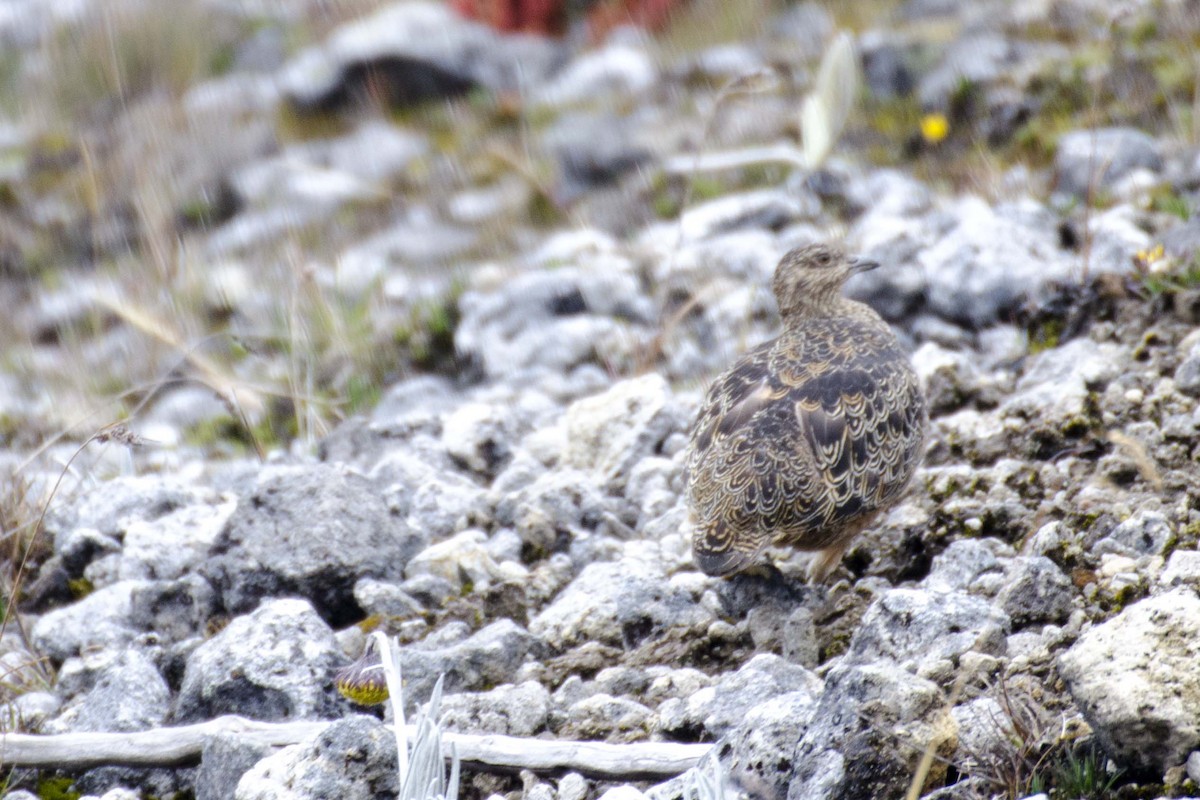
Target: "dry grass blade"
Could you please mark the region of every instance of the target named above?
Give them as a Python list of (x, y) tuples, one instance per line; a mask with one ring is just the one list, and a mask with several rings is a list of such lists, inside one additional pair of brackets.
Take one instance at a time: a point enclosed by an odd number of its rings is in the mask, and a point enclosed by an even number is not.
[(116, 442), (130, 447), (146, 445), (149, 441), (130, 431), (126, 425), (118, 422), (103, 427), (90, 436), (75, 450), (63, 466), (39, 510), (26, 544), (20, 548), (19, 559), (13, 554), (17, 565), (8, 588), (8, 601), (4, 608), (3, 617), (0, 621), (0, 640), (4, 636), (11, 620), (15, 619), (25, 642), (32, 649), (32, 645), (16, 610), (25, 576), (44, 529), (44, 520), (49, 508), (62, 484), (64, 478), (70, 471), (74, 462), (92, 442), (105, 443)]
[(1132, 459), (1139, 473), (1146, 482), (1150, 484), (1155, 491), (1161, 491), (1163, 487), (1163, 482), (1157, 466), (1144, 445), (1139, 441), (1119, 431), (1110, 431), (1107, 435), (1107, 440), (1118, 447)]
[(182, 336), (166, 322), (127, 302), (101, 292), (96, 299), (97, 303), (131, 326), (173, 349), (198, 373), (198, 379), (213, 389), (229, 407), (240, 409), (252, 416), (256, 416), (264, 410), (265, 404), (258, 392), (244, 385), (214, 361), (197, 352), (185, 343)]

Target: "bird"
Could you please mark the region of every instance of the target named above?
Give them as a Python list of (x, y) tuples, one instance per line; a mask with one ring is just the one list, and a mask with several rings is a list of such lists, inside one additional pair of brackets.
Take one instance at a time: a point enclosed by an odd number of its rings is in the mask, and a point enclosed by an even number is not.
[(766, 548), (781, 545), (816, 553), (806, 570), (809, 583), (821, 583), (839, 564), (850, 541), (901, 498), (923, 456), (927, 411), (918, 377), (891, 327), (868, 305), (842, 296), (848, 277), (878, 267), (875, 261), (849, 257), (839, 245), (816, 243), (789, 250), (778, 263), (772, 284), (782, 323), (781, 335), (746, 352), (710, 385), (692, 426), (686, 458), (686, 497), (694, 562), (709, 576), (727, 576), (764, 564)]

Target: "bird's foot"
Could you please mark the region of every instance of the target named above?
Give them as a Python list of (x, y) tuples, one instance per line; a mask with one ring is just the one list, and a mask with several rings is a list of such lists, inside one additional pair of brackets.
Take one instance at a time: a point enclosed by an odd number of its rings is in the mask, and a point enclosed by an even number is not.
[(839, 544), (824, 549), (815, 553), (808, 565), (807, 574), (808, 582), (814, 585), (822, 583), (840, 564), (846, 548), (845, 544)]

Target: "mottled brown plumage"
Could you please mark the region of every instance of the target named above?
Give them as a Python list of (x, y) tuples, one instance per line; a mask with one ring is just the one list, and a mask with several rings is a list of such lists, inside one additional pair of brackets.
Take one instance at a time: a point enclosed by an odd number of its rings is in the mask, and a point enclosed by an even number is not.
[(693, 531), (693, 553), (700, 568), (710, 575), (727, 575), (759, 563), (767, 546), (778, 544), (820, 552), (808, 569), (810, 580), (822, 580), (839, 562), (850, 540), (899, 499), (922, 457), (926, 419), (924, 399), (911, 364), (888, 325), (867, 305), (842, 297), (841, 290), (848, 276), (877, 265), (850, 259), (838, 248), (818, 243), (788, 252), (777, 266), (773, 286), (783, 322), (783, 334), (745, 354), (711, 385), (693, 428), (688, 459), (687, 497)]

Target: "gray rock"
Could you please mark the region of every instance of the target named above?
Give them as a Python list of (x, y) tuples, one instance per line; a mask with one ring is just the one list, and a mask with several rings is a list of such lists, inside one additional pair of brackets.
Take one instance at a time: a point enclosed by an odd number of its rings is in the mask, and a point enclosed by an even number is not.
[(847, 656), (847, 664), (863, 664), (885, 659), (928, 669), (940, 661), (953, 661), (970, 650), (993, 654), (1001, 653), (1009, 622), (1006, 616), (984, 600), (961, 592), (947, 592), (916, 589), (895, 589), (886, 592), (870, 605), (851, 641)]
[(41, 657), (33, 652), (31, 646), (17, 630), (10, 629), (9, 634), (0, 641), (3, 645), (0, 649), (0, 674), (5, 675), (5, 682), (15, 699), (27, 692), (37, 691), (45, 686), (47, 671)]
[(108, 560), (108, 557), (121, 551), (121, 544), (118, 537), (104, 534), (92, 528), (84, 527), (76, 527), (55, 537), (55, 547), (62, 566), (69, 575), (76, 577), (83, 576), (91, 564), (97, 561)]
[(1104, 553), (1113, 553), (1134, 558), (1146, 555), (1163, 555), (1174, 539), (1174, 529), (1163, 513), (1158, 511), (1148, 510), (1136, 512), (1127, 519), (1117, 525), (1105, 536), (1094, 543), (1091, 549), (1097, 556)]
[(880, 35), (878, 31), (865, 31), (860, 37), (859, 45), (862, 55), (863, 69), (866, 85), (875, 96), (885, 101), (908, 96), (915, 89), (916, 79), (911, 62), (913, 60), (901, 43)]
[(795, 751), (809, 724), (817, 705), (818, 695), (806, 690), (781, 694), (755, 706), (746, 713), (736, 728), (725, 739), (732, 747), (728, 765), (728, 773), (742, 790), (757, 798), (786, 798), (795, 762)]
[(511, 278), (494, 292), (467, 291), (460, 299), (461, 320), (455, 332), (455, 345), (461, 356), (476, 364), (487, 377), (519, 381), (523, 371), (537, 369), (562, 372), (609, 355), (619, 360), (627, 359), (631, 322), (646, 322), (654, 317), (648, 299), (642, 295), (634, 274), (609, 262), (596, 268), (564, 267), (556, 270), (530, 273)]
[(279, 78), (284, 94), (301, 110), (322, 111), (371, 100), (399, 106), (460, 94), (476, 86), (495, 91), (524, 95), (529, 87), (541, 85), (561, 60), (561, 45), (540, 37), (513, 35), (503, 36), (483, 25), (462, 19), (445, 5), (430, 2), (394, 3), (371, 15), (346, 24), (335, 31), (325, 43), (303, 51), (283, 68)]
[(924, 388), (930, 414), (937, 416), (959, 409), (971, 398), (976, 368), (970, 355), (966, 352), (948, 350), (932, 342), (925, 342), (912, 355), (912, 363)]
[(827, 42), (834, 30), (834, 21), (826, 8), (815, 2), (800, 2), (791, 5), (770, 20), (769, 29), (774, 36), (786, 39), (793, 58), (799, 61), (808, 61), (818, 58), (823, 52)]
[[(686, 385), (700, 375), (712, 373), (724, 368), (741, 352), (745, 344), (761, 341), (778, 334), (778, 313), (768, 285), (781, 252), (774, 236), (763, 230), (753, 229), (736, 231), (680, 247), (676, 228), (656, 233), (654, 246), (660, 254), (653, 271), (656, 293), (664, 312), (679, 317), (679, 322), (660, 343), (667, 363), (659, 370), (678, 385)], [(679, 315), (686, 303), (689, 313)]]
[(215, 495), (211, 490), (191, 487), (179, 481), (155, 476), (135, 477), (122, 477), (107, 481), (84, 493), (70, 504), (52, 504), (44, 521), (45, 530), (54, 537), (78, 527), (94, 529), (103, 535), (120, 538), (132, 520), (152, 521), (179, 508), (213, 501)]
[(444, 578), (430, 574), (424, 574), (410, 577), (398, 586), (402, 591), (427, 608), (441, 607), (456, 594), (454, 586)]
[(439, 676), (445, 675), (444, 686), (448, 692), (455, 691), (477, 690), (511, 681), (528, 655), (539, 653), (539, 643), (531, 634), (512, 620), (501, 618), (466, 638), (451, 642), (438, 642), (435, 636), (419, 644), (401, 649), (401, 667), (406, 683), (406, 701), (428, 699)]
[(780, 645), (784, 659), (809, 669), (816, 668), (820, 659), (820, 651), (814, 616), (810, 609), (800, 607), (792, 611), (785, 619), (780, 632)]
[(417, 617), (425, 610), (421, 603), (402, 589), (398, 585), (372, 578), (364, 578), (355, 583), (354, 590), (354, 598), (369, 618), (376, 615), (401, 619)]
[(460, 398), (455, 384), (445, 377), (436, 375), (417, 375), (395, 383), (388, 387), (371, 413), (371, 419), (376, 422), (394, 424), (409, 418), (424, 420), (435, 414), (441, 414), (453, 408)]
[(1195, 253), (1200, 252), (1200, 217), (1193, 215), (1192, 217), (1173, 226), (1163, 234), (1161, 242), (1164, 248), (1165, 253), (1171, 257), (1185, 262), (1193, 257)]
[[(346, 464), (362, 470), (381, 485), (388, 486), (393, 480), (411, 488), (429, 475), (443, 471), (455, 471), (454, 464), (440, 441), (442, 415), (457, 406), (461, 399), (455, 392), (445, 395), (441, 402), (425, 407), (431, 400), (419, 397), (422, 390), (417, 388), (408, 408), (391, 416), (380, 416), (372, 421), (353, 416), (319, 443), (318, 456), (323, 462)], [(393, 503), (393, 513), (407, 513)]]
[(558, 800), (585, 800), (588, 794), (588, 782), (583, 776), (576, 772), (568, 772), (558, 781)]
[(200, 572), (215, 585), (227, 610), (236, 614), (252, 609), (265, 597), (299, 594), (309, 599), (317, 610), (335, 625), (351, 624), (363, 616), (353, 599), (352, 586), (360, 577), (400, 578), (406, 561), (422, 547), (422, 538), (389, 513), (374, 484), (359, 475), (332, 467), (322, 466), (265, 468), (218, 538)]
[(155, 581), (135, 586), (131, 594), (129, 621), (137, 630), (152, 632), (162, 644), (174, 644), (195, 636), (218, 611), (216, 594), (209, 582), (197, 575), (192, 574), (173, 581)]
[[(681, 506), (684, 496), (682, 483), (683, 471), (682, 457), (667, 458), (659, 456), (648, 455), (637, 462), (629, 472), (624, 492), (625, 499), (631, 503), (638, 513), (636, 529), (649, 538), (653, 535), (647, 525)], [(677, 434), (671, 434), (659, 446), (664, 452), (671, 446), (666, 443)]]
[(620, 695), (643, 698), (653, 679), (649, 671), (641, 668), (620, 665), (604, 668), (597, 673), (593, 682), (597, 690), (616, 696)]
[(151, 520), (135, 520), (126, 527), (118, 574), (121, 579), (173, 580), (191, 571), (207, 556), (210, 549), (238, 505), (232, 496), (223, 496), (208, 504), (195, 504), (182, 507)]
[(896, 747), (896, 730), (902, 728), (905, 741), (928, 741), (934, 734), (933, 724), (944, 709), (944, 699), (936, 685), (913, 675), (892, 662), (884, 661), (866, 665), (844, 665), (833, 668), (826, 677), (826, 685), (796, 750), (793, 770), (787, 796), (791, 800), (833, 800), (837, 798), (902, 797), (909, 784), (921, 754), (918, 748)]
[(476, 590), (484, 590), (495, 583), (508, 581), (523, 582), (528, 576), (528, 571), (516, 561), (497, 562), (487, 547), (487, 535), (482, 531), (473, 529), (464, 531), (446, 540), (432, 545), (413, 556), (406, 569), (406, 576), (410, 579), (426, 576), (433, 576), (445, 580), (456, 593), (461, 593), (468, 582)]
[(1006, 584), (997, 597), (997, 604), (1011, 620), (1014, 627), (1018, 628), (1033, 624), (1064, 622), (1073, 608), (1074, 586), (1054, 562), (1044, 556), (1017, 557), (1009, 567), (1006, 577)]
[(1014, 742), (1020, 741), (1021, 737), (1015, 729), (1016, 722), (1013, 718), (1013, 714), (992, 697), (981, 697), (951, 708), (950, 714), (957, 728), (958, 748), (958, 757), (975, 765), (982, 769), (993, 768), (1002, 764), (1014, 754)]
[(1138, 167), (1160, 172), (1163, 165), (1157, 142), (1147, 134), (1134, 128), (1108, 128), (1075, 131), (1059, 137), (1055, 153), (1056, 186), (1059, 191), (1079, 197), (1084, 197), (1091, 193), (1110, 189), (1122, 178)]
[(443, 730), (473, 733), (486, 733), (526, 737), (533, 736), (545, 727), (550, 709), (550, 696), (545, 687), (534, 681), (527, 681), (517, 685), (503, 685), (487, 692), (475, 694), (454, 694), (443, 697), (441, 708), (441, 725)]
[(1027, 543), (1025, 550), (1030, 553), (1049, 557), (1061, 563), (1068, 557), (1078, 557), (1080, 550), (1080, 544), (1077, 536), (1068, 528), (1058, 521), (1047, 523), (1037, 530)]
[(950, 98), (965, 84), (990, 84), (1010, 70), (1019, 57), (1019, 47), (1002, 34), (988, 32), (956, 39), (948, 48), (940, 64), (923, 77), (918, 84), (918, 97), (922, 107), (944, 109), (949, 108)]
[(196, 773), (194, 783), (196, 800), (227, 800), (236, 794), (237, 785), (243, 776), (262, 760), (273, 753), (273, 748), (268, 745), (249, 742), (235, 734), (226, 733), (208, 737), (202, 750), (200, 765)]
[[(1063, 249), (1058, 235), (1059, 216), (1032, 198), (994, 205), (979, 197), (967, 196), (934, 208), (927, 187), (884, 170), (853, 183), (849, 194), (867, 209), (855, 223), (847, 239), (855, 249), (886, 267), (854, 278), (848, 284), (847, 293), (870, 304), (889, 320), (907, 320), (926, 311), (976, 331), (1010, 317), (1031, 296), (1039, 296), (1052, 284), (1073, 278), (1078, 269), (1078, 255)], [(1116, 267), (1107, 261), (1093, 266), (1093, 272)], [(1118, 267), (1124, 272), (1127, 260)]]
[(132, 598), (135, 591), (151, 585), (144, 581), (123, 581), (95, 591), (72, 605), (46, 613), (34, 623), (31, 633), (36, 650), (48, 657), (60, 661), (90, 648), (119, 648), (133, 640), (137, 633), (131, 619), (133, 607)]
[(496, 520), (499, 524), (513, 526), (522, 542), (528, 559), (540, 559), (565, 549), (569, 544), (568, 539), (584, 532), (597, 530), (610, 512), (608, 499), (600, 490), (591, 474), (576, 470), (561, 469), (545, 472), (532, 483), (497, 499)]
[(446, 213), (452, 221), (466, 225), (479, 225), (489, 222), (500, 222), (525, 213), (535, 195), (533, 188), (517, 175), (503, 177), (490, 185), (477, 188), (469, 188), (454, 194), (446, 203)]
[(206, 241), (205, 252), (208, 257), (217, 260), (263, 245), (283, 236), (292, 235), (308, 226), (326, 221), (337, 205), (363, 195), (364, 187), (353, 181), (337, 181), (334, 176), (313, 175), (313, 183), (305, 187), (309, 192), (305, 202), (289, 206), (271, 206), (261, 209), (250, 209), (234, 216), (208, 235)]
[(1174, 374), (1174, 379), (1179, 390), (1193, 397), (1200, 396), (1200, 354), (1193, 353), (1188, 355), (1177, 368)]
[[(139, 800), (143, 796), (142, 792), (119, 786), (106, 790), (103, 794), (98, 797), (98, 800)], [(84, 795), (81, 799), (95, 797), (96, 795), (89, 793)]]
[(1091, 427), (1094, 413), (1089, 405), (1089, 394), (1102, 390), (1119, 372), (1119, 366), (1126, 357), (1123, 347), (1109, 343), (1097, 343), (1087, 338), (1078, 338), (1058, 347), (1043, 351), (1030, 359), (1026, 370), (1017, 383), (1015, 392), (1001, 407), (1002, 416), (1018, 418), (1023, 422), (1022, 435), (1029, 437), (1029, 447), (1035, 451), (1049, 443), (1060, 442), (1065, 435), (1079, 435)]
[(758, 654), (735, 672), (722, 675), (713, 686), (702, 688), (686, 699), (686, 718), (690, 726), (702, 726), (715, 737), (721, 737), (744, 725), (749, 711), (781, 695), (805, 694), (813, 704), (823, 688), (822, 680), (809, 670), (772, 654)]
[(403, 486), (401, 490), (411, 490), (405, 521), (409, 529), (418, 532), (429, 541), (438, 541), (473, 526), (485, 525), (490, 521), (491, 511), (487, 491), (477, 483), (464, 476), (445, 471), (430, 472), (413, 487)]
[(487, 478), (494, 478), (504, 467), (517, 449), (517, 443), (538, 423), (543, 423), (558, 416), (560, 407), (535, 388), (517, 392), (515, 397), (506, 391), (497, 392), (494, 400), (465, 403), (444, 416), (442, 422), (442, 442), (448, 454), (460, 467)]
[(91, 689), (77, 701), (69, 705), (57, 719), (47, 728), (46, 732), (126, 732), (146, 730), (161, 725), (166, 718), (170, 707), (170, 690), (158, 669), (146, 654), (136, 649), (127, 649), (109, 663), (99, 672)]
[(357, 715), (336, 721), (312, 739), (284, 749), (260, 761), (241, 778), (237, 785), (235, 800), (323, 800), (336, 797), (345, 800), (374, 800), (381, 797), (396, 797), (398, 793), (396, 740), (390, 729), (375, 718)]
[(566, 414), (567, 447), (565, 461), (569, 466), (593, 472), (606, 489), (618, 494), (625, 486), (631, 472), (642, 460), (661, 450), (664, 441), (671, 433), (686, 430), (689, 422), (683, 409), (673, 402), (673, 396), (664, 378), (657, 373), (619, 382), (604, 393), (577, 401), (568, 408)]
[(15, 717), (22, 730), (41, 732), (45, 722), (60, 711), (62, 707), (62, 699), (54, 693), (47, 691), (26, 691), (11, 701), (15, 713)]
[(40, 800), (38, 796), (29, 791), (22, 789), (18, 789), (7, 792), (2, 796), (3, 800)]
[(251, 614), (235, 618), (222, 631), (199, 646), (188, 658), (174, 714), (175, 721), (186, 722), (212, 718), (226, 712), (264, 720), (328, 718), (345, 707), (332, 688), (333, 672), (345, 662), (332, 632), (304, 599), (282, 599), (265, 602)]
[(1176, 550), (1171, 553), (1163, 570), (1159, 577), (1159, 582), (1166, 586), (1173, 587), (1183, 585), (1200, 586), (1200, 551), (1194, 550)]
[(590, 563), (556, 598), (531, 621), (530, 631), (557, 649), (593, 641), (632, 648), (648, 638), (674, 627), (693, 628), (714, 619), (711, 612), (697, 604), (690, 593), (668, 582), (659, 567), (641, 560), (626, 559), (621, 562)]
[(991, 548), (978, 539), (959, 539), (954, 541), (941, 553), (934, 557), (930, 573), (923, 582), (924, 588), (941, 591), (968, 591), (980, 576), (1001, 571), (1003, 567)]
[(638, 142), (636, 129), (625, 119), (604, 113), (595, 115), (565, 114), (541, 136), (543, 147), (556, 155), (560, 182), (556, 195), (559, 202), (571, 202), (592, 188), (615, 182), (621, 176), (645, 163), (653, 157), (650, 148)]
[[(242, 205), (257, 208), (284, 207), (293, 208), (297, 206), (330, 211), (347, 202), (376, 200), (388, 187), (387, 182), (403, 173), (414, 160), (424, 155), (429, 146), (422, 136), (397, 129), (381, 120), (370, 120), (347, 136), (292, 145), (275, 156), (254, 161), (233, 172), (228, 179)], [(358, 270), (352, 269), (346, 274), (339, 264), (339, 277), (345, 280), (344, 290), (365, 288), (367, 281)]]
[(646, 795), (632, 786), (628, 785), (621, 785), (608, 789), (600, 796), (598, 800), (646, 800)]
[(710, 80), (715, 84), (736, 80), (743, 77), (757, 74), (767, 68), (761, 48), (739, 43), (727, 43), (710, 47), (685, 60), (685, 67), (676, 71), (693, 80), (700, 78)]
[(110, 648), (89, 650), (80, 655), (67, 658), (58, 670), (54, 689), (61, 698), (74, 699), (82, 696), (94, 687), (99, 677), (107, 667), (122, 657), (127, 648), (118, 649)]
[(1075, 255), (1060, 249), (1056, 216), (1034, 200), (992, 206), (977, 198), (965, 198), (956, 202), (946, 229), (919, 252), (918, 261), (928, 278), (928, 303), (931, 310), (945, 318), (976, 329), (992, 324), (1006, 317), (1022, 302), (1048, 281), (1066, 279), (1077, 269), (1078, 260)]
[(559, 732), (565, 738), (616, 742), (644, 740), (649, 733), (652, 711), (644, 705), (626, 697), (615, 697), (606, 693), (600, 692), (581, 699), (571, 705), (566, 712), (566, 719)]
[[(337, 267), (338, 288), (350, 295), (357, 291), (369, 291), (377, 280), (384, 279), (384, 292), (388, 300), (401, 307), (414, 308), (414, 301), (446, 302), (455, 278), (449, 271), (426, 269), (431, 264), (454, 264), (479, 243), (478, 233), (471, 228), (445, 221), (434, 208), (416, 205), (411, 207), (388, 227), (357, 242), (341, 254)], [(378, 200), (379, 189), (351, 186), (359, 191), (371, 191)], [(344, 201), (335, 195), (332, 199), (339, 204)]]
[(1194, 751), (1189, 756), (1186, 763), (1186, 767), (1188, 778), (1195, 783), (1200, 784), (1200, 751)]
[(536, 89), (531, 98), (534, 103), (559, 106), (593, 102), (604, 97), (641, 94), (655, 84), (658, 79), (658, 71), (654, 60), (644, 47), (620, 41), (612, 41), (604, 47), (581, 54), (569, 64), (552, 80)]
[(1058, 667), (1074, 702), (1078, 705), (1104, 749), (1123, 768), (1158, 780), (1167, 769), (1182, 764), (1191, 752), (1200, 748), (1200, 730), (1195, 723), (1200, 717), (1200, 675), (1194, 667), (1200, 654), (1200, 599), (1191, 589), (1179, 589), (1135, 603), (1111, 619), (1086, 631), (1058, 660)]
[(777, 230), (799, 220), (816, 217), (820, 210), (819, 200), (811, 194), (796, 194), (776, 189), (764, 189), (731, 194), (701, 203), (685, 211), (677, 224), (673, 223), (668, 227), (676, 239), (681, 232), (686, 242), (704, 240), (735, 231), (752, 230)]

